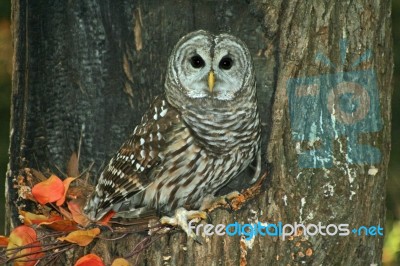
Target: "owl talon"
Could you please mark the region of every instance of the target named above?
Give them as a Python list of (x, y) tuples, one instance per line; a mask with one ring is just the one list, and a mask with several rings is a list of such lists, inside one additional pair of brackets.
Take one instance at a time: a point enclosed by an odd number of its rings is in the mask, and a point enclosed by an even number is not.
[(231, 203), (231, 201), (239, 196), (241, 194), (237, 191), (233, 191), (226, 195), (216, 197), (210, 200), (209, 198), (204, 200), (200, 209), (203, 210), (211, 211), (219, 207), (224, 207), (228, 205), (229, 208), (228, 209), (229, 211), (233, 211), (234, 209)]
[(231, 214), (234, 210), (234, 209), (232, 205), (231, 200), (230, 200), (227, 198), (225, 198), (225, 201), (229, 207), (228, 210)]
[(186, 209), (182, 208), (178, 208), (175, 212), (175, 213), (173, 217), (164, 216), (160, 219), (160, 223), (164, 225), (169, 225), (175, 227), (180, 227), (187, 235), (188, 236), (200, 244), (202, 244), (202, 242), (201, 238), (194, 233), (189, 226), (189, 221), (194, 220), (198, 221), (203, 220), (207, 220), (208, 222), (209, 217), (207, 213), (203, 211), (193, 211), (195, 210), (187, 211)]

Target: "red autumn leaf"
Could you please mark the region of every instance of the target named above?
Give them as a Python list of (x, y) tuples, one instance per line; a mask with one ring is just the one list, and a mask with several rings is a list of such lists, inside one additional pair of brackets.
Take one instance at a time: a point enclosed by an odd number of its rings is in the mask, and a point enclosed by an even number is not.
[(100, 257), (94, 254), (89, 254), (80, 258), (75, 264), (75, 266), (103, 266), (105, 265)]
[[(35, 230), (28, 226), (24, 225), (15, 228), (11, 233), (7, 247), (6, 254), (9, 259), (15, 258), (13, 266), (32, 266), (37, 264), (37, 260), (38, 260), (45, 255), (39, 251), (42, 251), (39, 240), (37, 242), (37, 236)], [(21, 248), (20, 250), (15, 248)], [(22, 247), (26, 246), (26, 248)]]
[(51, 175), (50, 178), (45, 181), (39, 183), (35, 185), (32, 189), (32, 194), (37, 201), (42, 205), (46, 204), (50, 202), (54, 202), (58, 200), (63, 197), (65, 190), (64, 185), (60, 178), (54, 175)]
[(111, 266), (130, 266), (130, 264), (126, 259), (122, 258), (118, 258), (113, 261)]
[(0, 247), (7, 247), (7, 246), (9, 242), (9, 238), (5, 236), (0, 235)]
[(51, 229), (56, 231), (65, 232), (74, 231), (78, 229), (77, 223), (73, 221), (69, 220), (57, 220), (59, 221), (48, 222), (44, 222), (39, 224), (40, 226)]
[(100, 222), (97, 223), (101, 225), (107, 226), (109, 225), (108, 223), (113, 216), (114, 216), (116, 212), (112, 210), (110, 211), (102, 218)]
[(91, 243), (96, 236), (100, 233), (100, 229), (98, 228), (92, 228), (94, 229), (86, 230), (80, 230), (74, 231), (70, 233), (65, 237), (62, 237), (56, 238), (61, 241), (66, 241), (72, 243), (78, 244), (80, 246), (86, 246)]
[(70, 211), (72, 215), (72, 219), (80, 225), (85, 226), (89, 225), (91, 223), (89, 219), (83, 214), (81, 207), (78, 203), (78, 202), (74, 200), (67, 202), (69, 210)]
[(65, 201), (67, 193), (70, 183), (76, 179), (77, 178), (69, 177), (64, 180), (63, 181), (64, 188), (64, 192), (63, 196), (59, 199), (57, 200), (56, 204), (57, 206), (61, 206)]
[(48, 217), (44, 215), (40, 215), (28, 212), (22, 211), (22, 209), (19, 213), (24, 219), (24, 224), (26, 225), (39, 224), (45, 222), (51, 222), (59, 220), (62, 220), (62, 217), (58, 216), (54, 216)]

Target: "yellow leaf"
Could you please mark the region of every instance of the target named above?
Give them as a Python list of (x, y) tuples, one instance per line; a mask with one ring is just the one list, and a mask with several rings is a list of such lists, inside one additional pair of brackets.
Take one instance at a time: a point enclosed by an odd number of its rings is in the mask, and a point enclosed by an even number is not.
[(58, 216), (54, 216), (48, 217), (44, 215), (40, 215), (20, 210), (19, 213), (24, 219), (24, 224), (26, 225), (39, 224), (43, 222), (51, 222), (59, 220), (62, 220), (62, 217)]
[(130, 264), (126, 259), (122, 258), (118, 258), (113, 261), (111, 266), (130, 266)]
[(65, 237), (59, 237), (58, 240), (62, 241), (66, 241), (71, 243), (75, 243), (79, 245), (80, 246), (86, 246), (91, 243), (96, 236), (100, 233), (100, 229), (98, 228), (92, 228), (94, 229), (86, 230), (78, 230), (70, 233)]

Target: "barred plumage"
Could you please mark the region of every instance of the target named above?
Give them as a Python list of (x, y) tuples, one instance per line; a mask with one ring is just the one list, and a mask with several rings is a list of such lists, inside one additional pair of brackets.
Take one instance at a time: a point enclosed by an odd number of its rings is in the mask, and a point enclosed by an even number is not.
[(204, 31), (199, 31), (188, 34), (179, 41), (170, 57), (165, 85), (165, 94), (157, 97), (130, 138), (122, 146), (117, 154), (112, 158), (100, 177), (94, 193), (86, 204), (85, 211), (91, 220), (100, 220), (111, 208), (119, 215), (125, 217), (139, 217), (144, 211), (156, 209), (165, 213), (169, 213), (179, 207), (198, 209), (206, 195), (213, 195), (222, 187), (246, 168), (255, 157), (259, 149), (260, 135), (259, 115), (257, 107), (254, 72), (250, 54), (244, 43), (231, 35), (223, 34), (216, 36)]

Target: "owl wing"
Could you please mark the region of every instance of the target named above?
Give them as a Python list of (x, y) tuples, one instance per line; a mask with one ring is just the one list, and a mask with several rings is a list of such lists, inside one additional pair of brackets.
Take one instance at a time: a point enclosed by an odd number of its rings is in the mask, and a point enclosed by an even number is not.
[(156, 166), (163, 162), (162, 149), (165, 145), (165, 137), (171, 130), (174, 125), (180, 121), (180, 116), (177, 110), (168, 104), (164, 96), (159, 96), (154, 101), (150, 108), (143, 117), (141, 123), (135, 128), (134, 132), (129, 139), (121, 146), (120, 150), (116, 153), (100, 176), (95, 192), (84, 210), (92, 220), (98, 220), (110, 210), (116, 204), (131, 197), (135, 194), (143, 190), (152, 183), (152, 176), (148, 173)]

